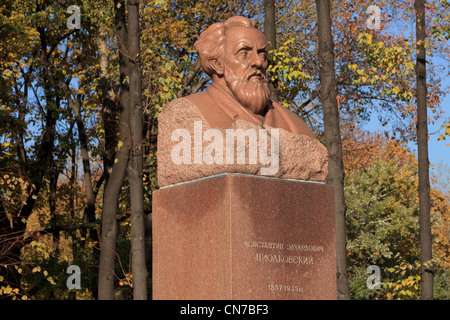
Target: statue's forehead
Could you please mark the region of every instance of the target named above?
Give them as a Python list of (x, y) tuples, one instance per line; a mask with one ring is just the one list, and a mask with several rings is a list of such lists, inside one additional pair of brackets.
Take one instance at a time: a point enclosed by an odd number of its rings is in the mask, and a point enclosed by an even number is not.
[(248, 42), (262, 48), (266, 46), (266, 40), (264, 34), (259, 30), (255, 28), (248, 27), (242, 26), (232, 26), (227, 29), (226, 34), (226, 40), (227, 44), (232, 46), (236, 45), (241, 42)]

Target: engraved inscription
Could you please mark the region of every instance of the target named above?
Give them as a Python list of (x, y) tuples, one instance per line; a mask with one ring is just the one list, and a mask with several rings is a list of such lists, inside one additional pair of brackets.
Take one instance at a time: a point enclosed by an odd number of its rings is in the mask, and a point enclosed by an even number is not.
[(324, 250), (323, 246), (312, 245), (294, 244), (287, 244), (286, 247), (287, 250), (309, 251), (318, 252), (323, 252)]
[[(322, 245), (312, 244), (286, 243), (254, 240), (243, 241), (244, 246), (247, 250), (254, 249), (250, 251), (254, 253), (254, 261), (261, 263), (290, 264), (298, 266), (303, 265), (313, 265), (315, 261), (315, 257), (324, 253), (324, 248)], [(266, 289), (271, 292), (290, 292), (299, 294), (303, 293), (303, 288), (295, 284), (289, 283), (268, 283)]]
[(267, 248), (270, 249), (277, 249), (282, 250), (284, 247), (285, 246), (281, 243), (276, 243), (261, 241), (244, 241), (245, 248), (246, 247)]
[(299, 292), (303, 292), (303, 288), (296, 285), (292, 285), (274, 284), (268, 284), (268, 290), (271, 291), (282, 291)]
[(304, 256), (297, 256), (278, 254), (268, 254), (256, 253), (256, 261), (261, 262), (287, 263), (298, 264), (313, 264), (313, 257), (311, 256), (306, 257)]
[[(244, 241), (244, 248), (256, 248), (276, 250), (280, 250), (299, 251), (307, 252), (324, 253), (324, 247), (320, 245), (300, 244), (294, 244), (288, 243), (286, 244), (277, 242), (259, 241)], [(294, 264), (298, 265), (303, 264), (307, 265), (314, 264), (314, 257), (310, 255), (306, 255), (308, 256), (290, 254), (258, 252), (255, 256), (255, 260), (259, 262), (266, 263), (283, 263)]]

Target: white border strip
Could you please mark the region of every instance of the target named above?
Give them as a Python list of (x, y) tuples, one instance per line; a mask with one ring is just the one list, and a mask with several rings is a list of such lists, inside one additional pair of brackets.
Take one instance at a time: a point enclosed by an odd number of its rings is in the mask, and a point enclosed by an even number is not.
[(280, 178), (271, 176), (267, 176), (255, 175), (245, 173), (225, 172), (227, 173), (222, 173), (206, 177), (196, 179), (188, 181), (177, 183), (170, 185), (164, 186), (157, 189), (157, 190), (161, 190), (167, 188), (196, 182), (210, 179), (227, 175), (239, 175), (255, 177), (265, 179), (273, 179), (286, 181), (290, 181), (308, 183), (321, 184), (326, 185), (326, 183), (321, 181), (312, 181), (304, 180), (292, 179)]

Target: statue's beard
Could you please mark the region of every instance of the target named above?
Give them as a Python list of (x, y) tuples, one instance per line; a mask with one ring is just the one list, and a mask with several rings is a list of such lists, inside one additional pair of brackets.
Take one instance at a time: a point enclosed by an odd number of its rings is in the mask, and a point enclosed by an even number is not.
[(236, 99), (246, 108), (256, 114), (263, 114), (269, 102), (270, 92), (264, 74), (252, 70), (249, 75), (243, 77), (244, 79), (235, 76), (234, 74), (225, 78), (226, 84)]

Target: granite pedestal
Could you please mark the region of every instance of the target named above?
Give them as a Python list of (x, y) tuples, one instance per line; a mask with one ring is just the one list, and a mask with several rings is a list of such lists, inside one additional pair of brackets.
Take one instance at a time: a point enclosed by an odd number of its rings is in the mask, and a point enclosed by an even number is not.
[(306, 299), (336, 299), (336, 267), (334, 197), (333, 188), (323, 183), (309, 182), (239, 174), (224, 174), (165, 187), (153, 193), (153, 299), (171, 299), (244, 300), (285, 299), (289, 300)]

